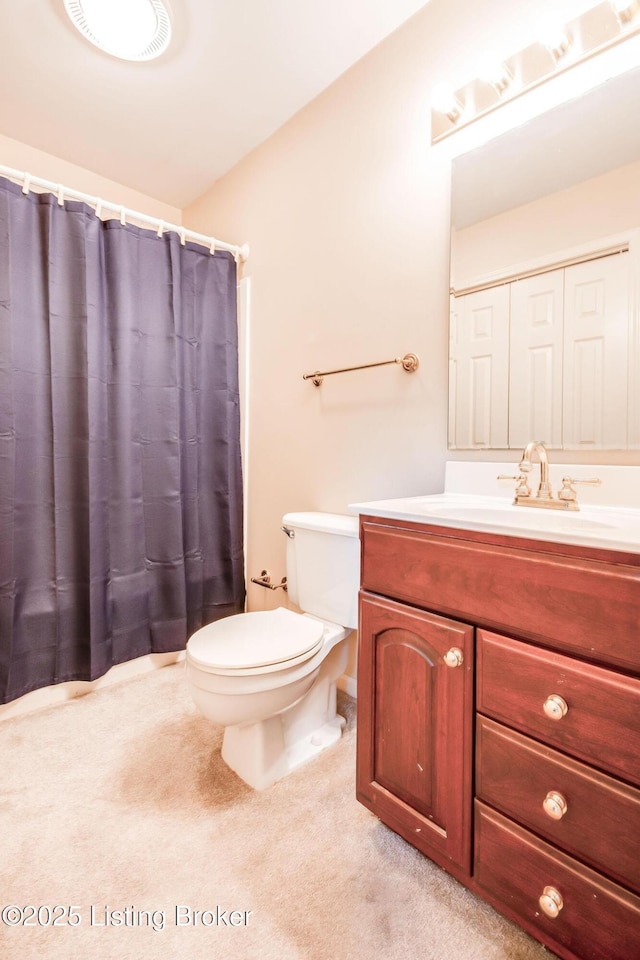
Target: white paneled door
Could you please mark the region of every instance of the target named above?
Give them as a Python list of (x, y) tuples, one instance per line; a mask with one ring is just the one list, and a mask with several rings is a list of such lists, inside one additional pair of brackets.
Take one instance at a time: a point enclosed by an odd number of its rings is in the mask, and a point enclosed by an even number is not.
[(564, 271), (560, 269), (522, 279), (511, 284), (510, 334), (509, 425), (509, 447), (524, 447), (531, 438), (542, 441), (550, 448), (562, 448), (563, 327)]
[(639, 390), (629, 373), (640, 369), (640, 324), (636, 319), (637, 334), (631, 336), (630, 307), (633, 302), (630, 289), (631, 253), (625, 251), (537, 274), (452, 298), (451, 322), (449, 440), (452, 449), (505, 448), (522, 449), (530, 439), (540, 440), (550, 448), (580, 450), (621, 449), (636, 445), (634, 434), (640, 415), (633, 419), (632, 403)]
[(503, 285), (463, 296), (454, 300), (451, 319), (450, 383), (451, 387), (450, 446), (462, 449), (507, 447), (508, 440), (509, 301), (509, 285)]
[(628, 361), (629, 339), (629, 252), (567, 267), (565, 271), (564, 314), (564, 358), (563, 362), (564, 406), (563, 444), (566, 449), (624, 449), (628, 442)]

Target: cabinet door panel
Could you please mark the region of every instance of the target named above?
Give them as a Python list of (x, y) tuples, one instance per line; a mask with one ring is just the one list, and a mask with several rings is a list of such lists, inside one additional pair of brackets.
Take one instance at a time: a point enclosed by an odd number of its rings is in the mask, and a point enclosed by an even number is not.
[(423, 814), (431, 816), (437, 824), (436, 770), (437, 762), (433, 751), (438, 745), (435, 725), (438, 693), (437, 683), (438, 655), (428, 640), (402, 627), (390, 627), (378, 637), (374, 671), (376, 706), (374, 768), (374, 779), (382, 786)]
[[(358, 666), (358, 739), (357, 784), (358, 798), (392, 828), (444, 866), (454, 863), (468, 871), (470, 862), (471, 768), (472, 756), (473, 628), (387, 600), (361, 594)], [(442, 657), (453, 648), (459, 650), (463, 659), (460, 666), (448, 667)]]

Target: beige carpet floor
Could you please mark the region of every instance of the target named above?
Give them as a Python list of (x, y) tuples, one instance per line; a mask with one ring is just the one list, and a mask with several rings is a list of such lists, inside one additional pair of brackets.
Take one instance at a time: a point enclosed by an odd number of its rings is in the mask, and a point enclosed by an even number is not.
[(0, 723), (0, 917), (0, 957), (4, 960), (311, 960), (547, 960), (553, 955), (458, 884), (383, 825), (354, 799), (355, 703), (343, 696), (340, 706), (349, 719), (342, 741), (308, 765), (264, 792), (253, 792), (226, 767), (220, 758), (221, 730), (199, 716), (185, 689), (183, 667), (178, 664), (40, 712)]

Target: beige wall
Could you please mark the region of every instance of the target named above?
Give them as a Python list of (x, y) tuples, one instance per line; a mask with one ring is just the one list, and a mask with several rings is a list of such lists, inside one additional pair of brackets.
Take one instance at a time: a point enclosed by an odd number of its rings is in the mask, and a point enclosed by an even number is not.
[(460, 289), (480, 281), (484, 278), (505, 275), (524, 263), (559, 260), (568, 251), (596, 243), (600, 240), (640, 228), (640, 195), (636, 187), (640, 179), (640, 161), (624, 166), (561, 191), (513, 209), (457, 232), (452, 239), (453, 287)]
[(0, 134), (0, 164), (45, 180), (51, 181), (76, 190), (128, 208), (135, 211), (178, 225), (182, 225), (182, 212), (177, 208), (161, 202), (79, 166)]
[[(529, 41), (531, 17), (546, 5), (516, 0), (434, 0), (361, 61), (183, 212), (185, 226), (250, 244), (251, 254), (245, 270), (252, 283), (250, 458), (248, 518), (248, 573), (268, 568), (278, 581), (284, 572), (284, 538), (279, 529), (281, 515), (288, 510), (312, 509), (345, 512), (348, 502), (440, 491), (446, 457), (450, 161), (447, 148), (430, 148), (430, 93), (436, 81), (468, 76), (481, 50), (497, 38), (509, 51)], [(421, 360), (419, 372), (408, 375), (395, 366), (329, 377), (320, 389), (302, 380), (303, 373), (390, 358), (413, 350)], [(249, 603), (254, 608), (280, 603), (282, 595), (250, 587)]]

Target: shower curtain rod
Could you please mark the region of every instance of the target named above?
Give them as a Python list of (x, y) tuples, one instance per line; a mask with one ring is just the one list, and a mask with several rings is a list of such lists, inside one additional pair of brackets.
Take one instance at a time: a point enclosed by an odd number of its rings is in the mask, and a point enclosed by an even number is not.
[(121, 223), (125, 224), (128, 219), (155, 229), (159, 238), (164, 232), (171, 231), (179, 235), (182, 244), (189, 240), (208, 247), (212, 255), (217, 250), (230, 252), (237, 261), (247, 261), (249, 254), (249, 244), (238, 246), (224, 242), (212, 237), (193, 232), (181, 226), (169, 223), (158, 218), (154, 218), (130, 209), (43, 179), (5, 166), (0, 164), (0, 175), (22, 184), (23, 193), (28, 193), (31, 186), (36, 186), (57, 196), (59, 205), (63, 204), (65, 199), (79, 200), (93, 207), (98, 217), (105, 211), (113, 211), (118, 215)]

